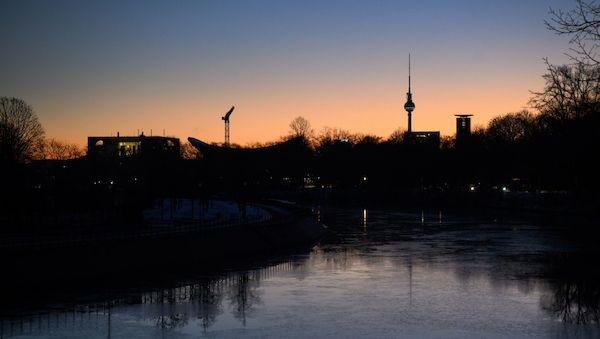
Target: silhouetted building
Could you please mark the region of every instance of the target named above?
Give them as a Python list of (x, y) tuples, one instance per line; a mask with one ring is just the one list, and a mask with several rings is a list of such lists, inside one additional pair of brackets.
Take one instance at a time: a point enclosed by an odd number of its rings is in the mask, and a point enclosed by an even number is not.
[(405, 140), (405, 142), (411, 145), (418, 145), (423, 146), (434, 149), (438, 149), (440, 144), (440, 131), (418, 131), (416, 132), (407, 133)]
[(138, 136), (102, 136), (88, 137), (88, 156), (94, 158), (175, 158), (179, 157), (180, 151), (180, 142), (178, 138), (154, 136), (144, 136), (143, 133)]
[(428, 131), (412, 132), (412, 113), (415, 109), (415, 105), (412, 99), (411, 82), (410, 53), (409, 55), (409, 74), (408, 85), (407, 100), (404, 107), (408, 114), (408, 126), (406, 135), (405, 140), (406, 143), (412, 145), (417, 145), (434, 148), (439, 148), (440, 140), (440, 135), (439, 131)]
[(471, 121), (470, 117), (473, 116), (470, 114), (457, 114), (456, 117), (456, 137), (457, 141), (460, 140), (467, 138), (471, 135)]
[(189, 136), (188, 141), (201, 153), (206, 172), (210, 177), (222, 179), (231, 183), (240, 182), (265, 184), (278, 181), (292, 183), (301, 184), (303, 180), (306, 166), (310, 161), (310, 153), (304, 137), (297, 137), (270, 146), (255, 148), (235, 148), (212, 145)]

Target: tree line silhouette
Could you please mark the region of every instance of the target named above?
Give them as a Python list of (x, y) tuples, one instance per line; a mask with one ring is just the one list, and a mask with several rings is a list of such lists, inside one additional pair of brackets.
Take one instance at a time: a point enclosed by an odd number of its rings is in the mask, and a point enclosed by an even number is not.
[[(548, 191), (565, 191), (595, 201), (600, 184), (597, 174), (600, 169), (596, 159), (599, 147), (600, 66), (581, 64), (555, 66), (548, 63), (545, 89), (532, 95), (531, 104), (538, 112), (521, 111), (496, 117), (485, 127), (477, 128), (466, 138), (443, 137), (439, 149), (407, 142), (407, 134), (399, 129), (386, 139), (374, 135), (356, 134), (337, 128), (326, 128), (317, 134), (312, 130), (308, 121), (301, 117), (294, 119), (286, 142), (270, 144), (286, 144), (285, 148), (271, 152), (267, 146), (261, 153), (236, 156), (234, 152), (219, 155), (203, 154), (189, 146), (182, 147), (182, 159), (168, 162), (145, 159), (113, 159), (109, 161), (96, 161), (80, 155), (81, 151), (52, 140), (45, 141), (42, 129), (30, 107), (21, 100), (13, 98), (2, 98), (0, 145), (2, 150), (2, 182), (4, 189), (1, 204), (2, 215), (25, 215), (30, 218), (38, 213), (66, 213), (86, 211), (110, 216), (119, 210), (133, 219), (139, 218), (139, 210), (154, 198), (173, 196), (206, 196), (221, 194), (233, 196), (237, 199), (252, 199), (266, 196), (273, 190), (302, 190), (310, 188), (352, 190), (369, 198), (427, 197), (432, 198), (468, 193), (504, 194), (510, 191), (537, 193)], [(46, 159), (76, 158), (66, 161), (31, 162), (45, 143)], [(14, 131), (28, 128), (32, 130), (21, 134)]]
[[(233, 196), (237, 199), (249, 199), (267, 196), (275, 190), (302, 190), (310, 188), (350, 190), (374, 199), (428, 197), (452, 197), (462, 194), (503, 194), (516, 191), (534, 193), (567, 192), (594, 206), (598, 204), (599, 166), (596, 159), (599, 148), (600, 122), (600, 66), (595, 51), (600, 40), (600, 5), (578, 0), (576, 9), (568, 12), (551, 10), (547, 27), (556, 33), (571, 35), (574, 46), (573, 64), (553, 65), (546, 59), (545, 86), (540, 92), (532, 92), (530, 103), (535, 113), (525, 110), (496, 117), (485, 127), (476, 128), (465, 138), (443, 137), (438, 148), (411, 142), (406, 132), (398, 129), (387, 138), (372, 135), (356, 134), (337, 128), (326, 128), (316, 134), (306, 119), (299, 117), (291, 121), (289, 134), (280, 141), (258, 146), (271, 146), (255, 152), (233, 145), (220, 153), (204, 154), (187, 143), (181, 147), (181, 159), (165, 161), (159, 159), (119, 158), (97, 161), (83, 155), (84, 151), (76, 146), (44, 137), (44, 131), (31, 106), (21, 99), (0, 97), (0, 158), (1, 174), (0, 216), (3, 225), (18, 224), (17, 219), (35, 219), (35, 215), (93, 215), (87, 219), (99, 220), (99, 216), (123, 215), (132, 220), (139, 220), (139, 210), (154, 198), (180, 196), (210, 196), (216, 194)], [(242, 155), (230, 151), (238, 148)]]

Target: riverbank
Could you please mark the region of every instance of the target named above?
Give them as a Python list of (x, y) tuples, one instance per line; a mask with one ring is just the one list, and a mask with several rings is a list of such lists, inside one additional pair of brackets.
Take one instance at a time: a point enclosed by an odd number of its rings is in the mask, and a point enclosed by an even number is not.
[(596, 213), (600, 208), (600, 196), (562, 191), (519, 192), (503, 191), (480, 191), (448, 192), (436, 190), (412, 191), (376, 191), (358, 188), (312, 188), (297, 190), (282, 190), (269, 192), (269, 196), (293, 201), (299, 204), (310, 206), (329, 206), (345, 208), (359, 207), (363, 208), (396, 209), (420, 211), (437, 211), (442, 210), (449, 213), (489, 216), (495, 216), (499, 218), (508, 217), (538, 218), (545, 222), (563, 224), (568, 222), (578, 227), (589, 228), (597, 223)]
[[(266, 201), (254, 204), (253, 208), (263, 210), (269, 218), (250, 219), (227, 223), (205, 224), (181, 224), (181, 220), (172, 219), (171, 229), (164, 223), (160, 225), (164, 228), (161, 232), (143, 233), (145, 232), (115, 234), (103, 238), (91, 237), (84, 240), (55, 242), (52, 246), (8, 248), (2, 250), (3, 265), (3, 278), (0, 284), (6, 291), (15, 290), (21, 291), (41, 286), (68, 286), (75, 282), (86, 282), (101, 285), (116, 280), (140, 279), (160, 272), (168, 276), (171, 271), (193, 271), (224, 267), (308, 249), (324, 234), (325, 230), (308, 211), (276, 201)], [(16, 304), (24, 303), (22, 297), (17, 297)], [(10, 294), (4, 302), (9, 304)]]

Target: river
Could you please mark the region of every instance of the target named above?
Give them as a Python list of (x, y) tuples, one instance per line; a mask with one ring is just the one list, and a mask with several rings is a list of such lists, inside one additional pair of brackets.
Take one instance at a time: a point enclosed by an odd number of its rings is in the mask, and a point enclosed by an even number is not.
[(260, 261), (245, 267), (231, 267), (222, 271), (203, 274), (174, 274), (167, 284), (140, 283), (104, 291), (77, 292), (34, 309), (5, 311), (0, 324), (0, 338), (193, 338), (197, 337), (354, 338), (596, 338), (600, 336), (600, 281), (593, 247), (571, 235), (568, 226), (559, 226), (524, 218), (448, 215), (442, 211), (405, 212), (356, 208), (350, 209), (329, 209), (316, 210), (316, 217), (328, 227), (329, 235), (318, 244), (302, 253)]

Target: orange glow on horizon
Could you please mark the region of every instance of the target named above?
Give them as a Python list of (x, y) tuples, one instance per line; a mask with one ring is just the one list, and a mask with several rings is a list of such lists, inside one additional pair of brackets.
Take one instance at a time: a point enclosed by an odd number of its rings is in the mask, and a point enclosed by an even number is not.
[[(257, 142), (275, 141), (289, 133), (289, 124), (297, 115), (307, 118), (317, 135), (324, 127), (339, 128), (355, 133), (370, 134), (385, 138), (398, 129), (407, 129), (407, 115), (403, 108), (406, 91), (401, 84), (390, 84), (377, 89), (368, 83), (336, 88), (318, 88), (274, 89), (271, 95), (254, 96), (250, 93), (239, 95), (235, 98), (212, 92), (201, 98), (177, 93), (166, 93), (162, 96), (152, 97), (143, 93), (137, 95), (93, 98), (65, 105), (61, 102), (48, 102), (40, 104), (46, 109), (36, 111), (48, 137), (84, 145), (88, 136), (113, 135), (136, 135), (138, 130), (148, 135), (163, 135), (179, 137), (183, 142), (190, 136), (209, 142), (223, 142), (224, 128), (221, 117), (233, 104), (237, 107), (231, 118), (231, 142), (242, 145)], [(539, 78), (528, 81), (504, 81), (476, 86), (452, 87), (450, 82), (438, 81), (426, 88), (421, 80), (415, 85), (413, 79), (413, 96), (416, 106), (413, 116), (413, 131), (438, 130), (444, 135), (452, 136), (455, 132), (455, 114), (464, 113), (474, 114), (472, 127), (486, 126), (490, 119), (496, 116), (525, 109), (531, 94), (528, 90), (543, 87), (543, 80)]]
[(289, 123), (297, 116), (306, 117), (317, 134), (326, 126), (386, 138), (395, 130), (408, 128), (404, 106), (408, 85), (408, 54), (412, 55), (413, 131), (440, 131), (442, 135), (454, 135), (454, 114), (473, 113), (472, 126), (485, 126), (493, 117), (521, 110), (527, 106), (531, 91), (543, 90), (544, 58), (557, 65), (571, 62), (563, 53), (571, 47), (567, 36), (560, 37), (547, 30), (543, 23), (548, 17), (548, 7), (565, 8), (562, 0), (550, 3), (541, 1), (480, 2), (359, 2), (355, 3), (314, 1), (302, 2), (269, 1), (247, 2), (218, 2), (194, 1), (177, 6), (160, 2), (139, 6), (133, 3), (41, 2), (32, 7), (28, 2), (11, 2), (0, 25), (5, 31), (19, 34), (6, 34), (5, 53), (0, 54), (1, 96), (17, 96), (33, 106), (49, 138), (85, 145), (88, 136), (121, 135), (149, 134), (174, 136), (185, 142), (189, 136), (209, 142), (224, 142), (224, 128), (221, 116), (233, 105), (237, 108), (231, 118), (231, 142), (237, 144), (276, 141), (289, 133)]

